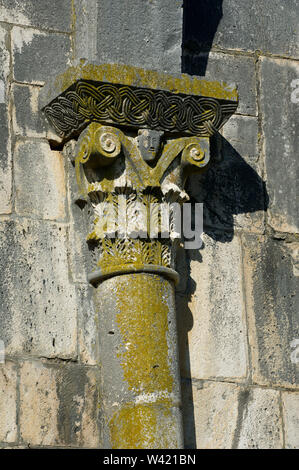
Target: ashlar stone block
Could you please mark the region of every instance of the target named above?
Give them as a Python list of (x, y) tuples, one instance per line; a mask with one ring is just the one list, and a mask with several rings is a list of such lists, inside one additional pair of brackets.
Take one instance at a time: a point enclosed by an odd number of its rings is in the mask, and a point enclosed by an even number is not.
[(9, 119), (8, 104), (9, 100), (8, 91), (9, 87), (8, 78), (10, 71), (10, 60), (8, 46), (9, 32), (0, 24), (0, 214), (7, 214), (11, 212), (12, 198), (12, 170), (11, 147), (11, 139), (9, 125)]
[(17, 424), (16, 420), (17, 412), (17, 374), (16, 365), (9, 361), (0, 364), (0, 441), (11, 443), (15, 442), (17, 439)]
[[(184, 297), (180, 296), (177, 312), (179, 328), (181, 365), (183, 377), (190, 376), (198, 379), (219, 378), (233, 378), (242, 382), (247, 374), (247, 344), (244, 301), (243, 296), (241, 258), (241, 251), (239, 239), (235, 236), (231, 242), (219, 243), (204, 234), (202, 247), (199, 251), (190, 250), (190, 281), (191, 291)], [(188, 301), (188, 295), (192, 298)]]
[(269, 194), (269, 209), (268, 222), (275, 231), (294, 233), (299, 233), (298, 216), (298, 186), (297, 177), (298, 139), (299, 105), (296, 93), (296, 85), (299, 74), (299, 67), (298, 62), (280, 59), (263, 58), (261, 62), (261, 105), (264, 139), (264, 148), (267, 183), (267, 190)]
[(243, 400), (243, 411), (241, 419), (242, 421), (237, 448), (242, 449), (280, 449), (283, 445), (283, 437), (281, 413), (280, 412), (279, 391), (254, 388), (249, 391), (246, 399)]
[(253, 381), (258, 384), (270, 386), (289, 387), (296, 388), (299, 384), (299, 364), (293, 360), (293, 341), (299, 338), (298, 303), (298, 277), (294, 276), (294, 270), (291, 250), (288, 243), (266, 237), (247, 234), (243, 236), (244, 264), (244, 276), (246, 288), (246, 298), (248, 321), (249, 340), (251, 348), (251, 354)]
[(47, 0), (39, 0), (37, 9), (36, 0), (0, 0), (0, 21), (22, 25), (40, 27), (44, 29), (51, 29), (69, 32), (71, 28), (71, 19), (72, 15), (71, 0), (53, 0), (50, 2)]
[(21, 369), (20, 386), (20, 424), (21, 440), (31, 445), (94, 447), (99, 447), (98, 412), (98, 394), (96, 382), (96, 371), (81, 366), (68, 364), (62, 365), (50, 365), (39, 362), (24, 362)]
[(52, 220), (57, 220), (64, 221), (66, 213), (66, 188), (63, 155), (58, 151), (52, 151), (47, 141), (29, 140), (17, 142), (15, 148), (15, 171), (16, 193), (16, 212), (21, 215)]
[(70, 41), (69, 35), (54, 33), (49, 33), (31, 28), (23, 28), (16, 26), (12, 28), (12, 45), (13, 67), (14, 79), (20, 82), (33, 83), (43, 85), (48, 79), (50, 75), (62, 72), (69, 65)]
[(299, 449), (299, 392), (282, 392), (283, 416), (284, 420), (285, 438), (285, 447), (288, 449)]
[(68, 359), (77, 357), (77, 310), (75, 288), (69, 281), (68, 274), (66, 227), (61, 225), (22, 219), (1, 222), (0, 229), (1, 272), (0, 285), (0, 335), (6, 346), (6, 354), (11, 355), (28, 354), (52, 358), (59, 357)]

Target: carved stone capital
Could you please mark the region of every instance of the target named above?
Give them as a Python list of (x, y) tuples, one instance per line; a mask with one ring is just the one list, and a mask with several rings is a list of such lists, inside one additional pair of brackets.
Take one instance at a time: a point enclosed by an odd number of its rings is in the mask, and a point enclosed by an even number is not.
[[(94, 221), (87, 239), (95, 255), (95, 269), (89, 278), (92, 283), (117, 273), (142, 271), (157, 272), (176, 280), (175, 265), (175, 248), (179, 240), (174, 222), (175, 204), (181, 204), (189, 199), (184, 187), (187, 176), (191, 173), (204, 171), (210, 161), (210, 137), (219, 130), (237, 107), (237, 93), (234, 87), (225, 83), (209, 82), (184, 75), (172, 76), (130, 67), (111, 65), (81, 65), (56, 78), (54, 85), (48, 84), (43, 93), (43, 111), (63, 142), (79, 135), (75, 159), (77, 181), (81, 197), (91, 202), (94, 212)], [(169, 228), (169, 237), (164, 233), (161, 221), (166, 211)], [(153, 235), (152, 223), (156, 228)], [(115, 221), (120, 222), (116, 229)]]
[[(173, 271), (175, 246), (179, 239), (173, 223), (175, 203), (181, 204), (189, 199), (184, 189), (184, 183), (188, 174), (192, 172), (201, 171), (208, 163), (210, 158), (208, 138), (186, 137), (166, 140), (157, 145), (153, 166), (149, 165), (144, 159), (138, 133), (127, 135), (118, 128), (92, 123), (82, 133), (78, 141), (75, 161), (77, 181), (82, 197), (90, 199), (95, 215), (93, 227), (87, 238), (97, 254), (97, 274), (90, 275), (90, 280), (94, 281), (117, 272), (142, 270), (153, 271), (153, 265), (164, 268), (163, 273), (172, 278), (177, 278)], [(168, 233), (163, 235), (163, 224), (169, 227)]]

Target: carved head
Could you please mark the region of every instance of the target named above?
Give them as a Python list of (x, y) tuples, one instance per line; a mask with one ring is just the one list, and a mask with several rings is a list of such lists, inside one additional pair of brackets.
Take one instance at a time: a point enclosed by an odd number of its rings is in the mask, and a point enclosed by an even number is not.
[(137, 144), (140, 152), (142, 156), (145, 161), (153, 161), (155, 158), (160, 148), (161, 139), (164, 133), (163, 131), (152, 130), (148, 129), (141, 129), (138, 131)]

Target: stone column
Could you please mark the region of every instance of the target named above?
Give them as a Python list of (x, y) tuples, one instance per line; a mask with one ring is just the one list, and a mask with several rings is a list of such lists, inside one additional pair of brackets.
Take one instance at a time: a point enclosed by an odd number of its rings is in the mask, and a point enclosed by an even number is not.
[(93, 206), (94, 219), (87, 238), (94, 262), (87, 279), (94, 285), (94, 301), (99, 320), (100, 355), (102, 424), (105, 448), (183, 448), (183, 442), (174, 291), (178, 276), (175, 270), (175, 254), (179, 239), (177, 216), (180, 206), (189, 199), (183, 188), (187, 177), (190, 173), (203, 171), (211, 161), (209, 139), (236, 109), (237, 97), (235, 89), (229, 85), (195, 79), (183, 75), (175, 77), (134, 68), (106, 65), (97, 67), (85, 65), (69, 71), (54, 81), (55, 90), (62, 88), (60, 95), (51, 99), (51, 85), (44, 92), (44, 111), (63, 141), (79, 135), (75, 155), (76, 177), (81, 196)]
[(139, 272), (135, 274), (127, 274), (113, 277), (100, 283), (95, 292), (95, 300), (99, 318), (100, 349), (102, 372), (102, 392), (104, 419), (103, 426), (105, 447), (120, 448), (183, 448), (180, 394), (180, 378), (178, 368), (174, 290), (173, 282), (160, 275)]

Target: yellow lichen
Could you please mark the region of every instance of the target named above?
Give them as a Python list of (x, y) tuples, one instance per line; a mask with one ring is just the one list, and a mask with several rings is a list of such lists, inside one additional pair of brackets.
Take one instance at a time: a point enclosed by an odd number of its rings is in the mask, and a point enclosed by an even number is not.
[(68, 68), (65, 72), (57, 76), (54, 82), (54, 91), (57, 96), (68, 88), (75, 82), (80, 79), (99, 81), (156, 89), (162, 89), (174, 93), (178, 93), (210, 97), (217, 99), (236, 101), (238, 100), (238, 95), (235, 87), (225, 82), (211, 81), (204, 79), (183, 74), (176, 76), (126, 65), (114, 64), (103, 64), (101, 65), (87, 64), (83, 62), (78, 65)]
[(136, 274), (131, 276), (131, 280), (124, 286), (120, 283), (117, 289), (117, 302), (119, 313), (115, 316), (122, 338), (122, 350), (119, 354), (120, 361), (123, 369), (124, 377), (128, 384), (128, 388), (137, 393), (151, 393), (161, 391), (173, 392), (173, 377), (170, 369), (168, 344), (167, 340), (169, 307), (166, 300), (171, 288), (168, 281), (157, 275)]
[(177, 435), (177, 426), (171, 409), (164, 406), (153, 404), (141, 404), (139, 405), (129, 404), (114, 414), (109, 424), (112, 448), (119, 449), (151, 449), (158, 448), (165, 449), (178, 448)]

